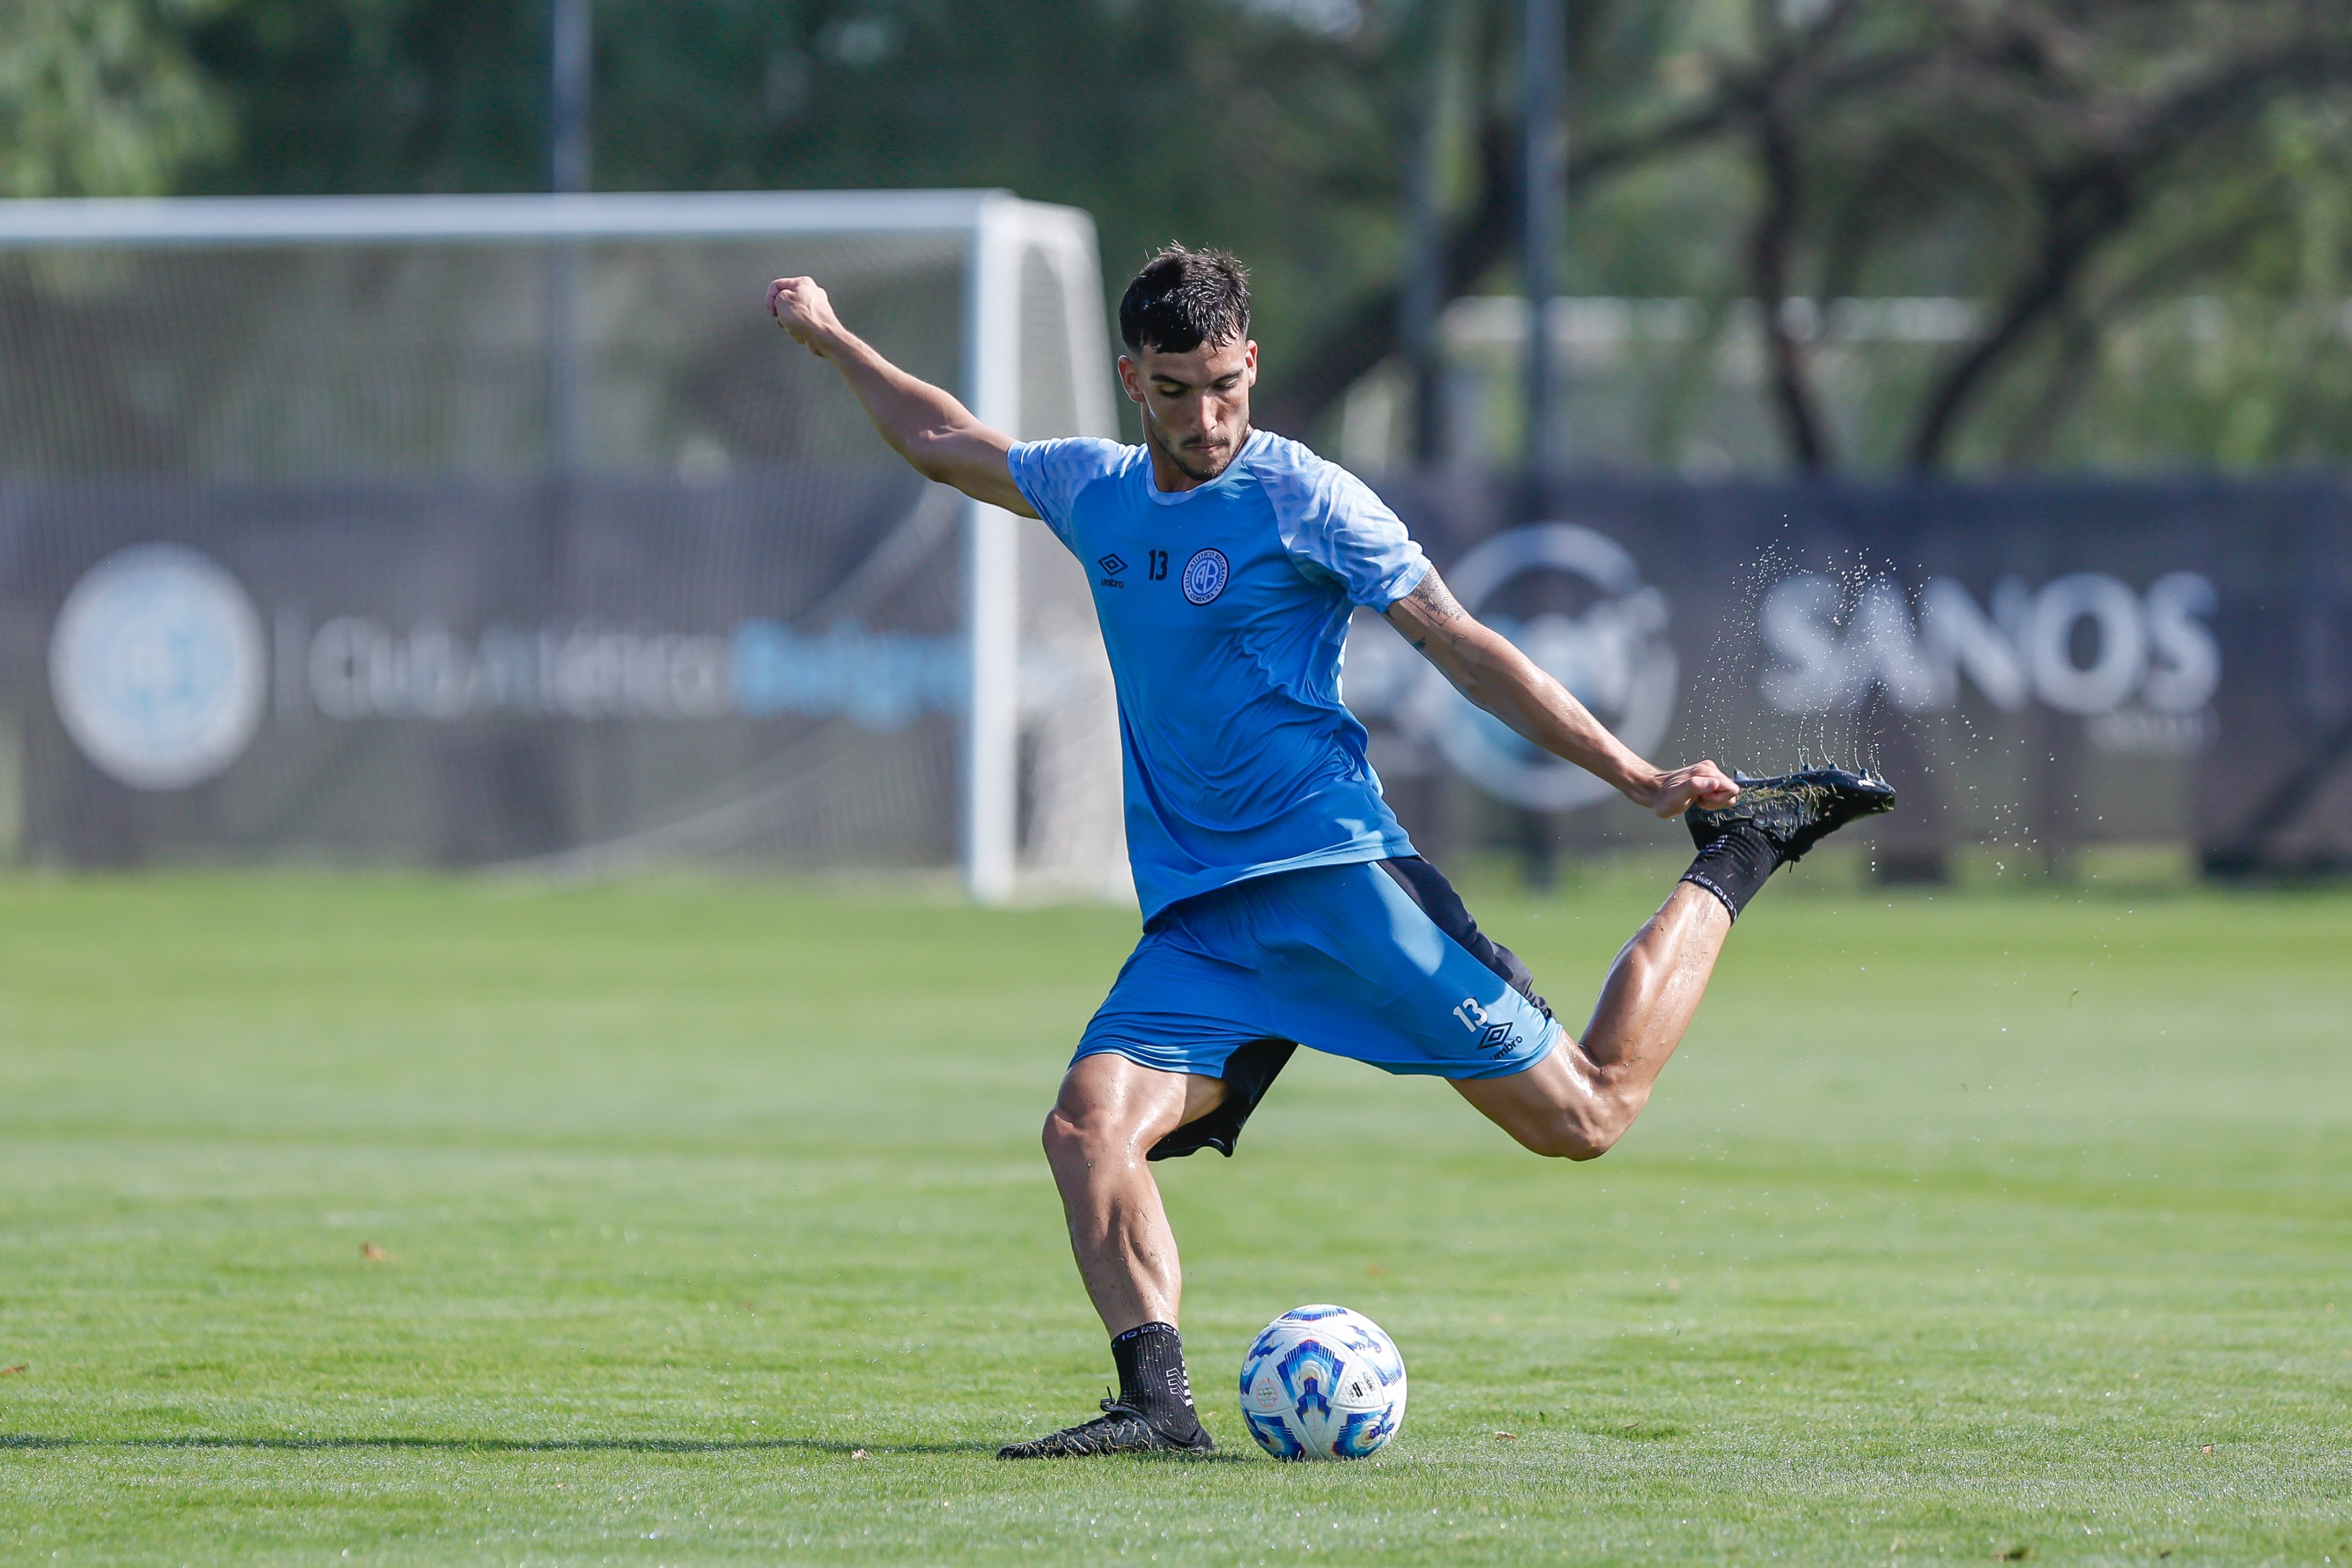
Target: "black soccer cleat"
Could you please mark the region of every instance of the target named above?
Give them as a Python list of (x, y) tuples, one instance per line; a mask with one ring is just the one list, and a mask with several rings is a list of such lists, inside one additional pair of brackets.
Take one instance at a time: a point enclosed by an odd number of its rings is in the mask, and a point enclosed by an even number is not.
[(1730, 805), (1717, 809), (1691, 809), (1683, 818), (1702, 853), (1726, 831), (1744, 822), (1762, 832), (1783, 864), (1795, 862), (1823, 837), (1852, 821), (1894, 809), (1896, 791), (1877, 774), (1823, 766), (1784, 776), (1759, 779), (1733, 775), (1742, 792)]
[(1205, 1428), (1196, 1424), (1190, 1438), (1173, 1437), (1153, 1426), (1142, 1413), (1108, 1396), (1101, 1402), (1102, 1415), (1082, 1424), (1034, 1439), (1003, 1446), (997, 1454), (1000, 1459), (1073, 1458), (1111, 1454), (1149, 1452), (1204, 1453), (1213, 1451), (1213, 1441)]

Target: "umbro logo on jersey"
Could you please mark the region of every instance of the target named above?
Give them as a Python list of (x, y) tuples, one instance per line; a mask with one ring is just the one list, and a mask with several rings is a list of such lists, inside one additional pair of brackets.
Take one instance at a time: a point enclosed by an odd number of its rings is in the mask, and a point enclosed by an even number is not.
[(1129, 564), (1116, 551), (1098, 558), (1097, 565), (1106, 575), (1099, 580), (1104, 587), (1123, 587), (1124, 583), (1118, 580), (1117, 574), (1125, 570)]

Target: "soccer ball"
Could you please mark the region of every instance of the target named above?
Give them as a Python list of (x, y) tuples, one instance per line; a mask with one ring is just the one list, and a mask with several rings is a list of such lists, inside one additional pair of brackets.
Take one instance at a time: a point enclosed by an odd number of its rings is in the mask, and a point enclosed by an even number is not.
[(1244, 1358), (1240, 1378), (1240, 1408), (1248, 1429), (1265, 1451), (1281, 1459), (1358, 1458), (1384, 1448), (1401, 1427), (1407, 1398), (1406, 1369), (1391, 1340), (1370, 1320), (1340, 1306), (1321, 1304), (1300, 1306), (1275, 1320), (1256, 1337)]

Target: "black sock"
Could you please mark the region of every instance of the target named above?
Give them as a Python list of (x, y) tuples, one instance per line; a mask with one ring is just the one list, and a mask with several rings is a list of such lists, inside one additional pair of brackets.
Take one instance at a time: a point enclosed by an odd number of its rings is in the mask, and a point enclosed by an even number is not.
[(1154, 1427), (1171, 1437), (1188, 1437), (1200, 1427), (1192, 1403), (1179, 1332), (1174, 1325), (1154, 1321), (1112, 1337), (1111, 1346), (1119, 1379), (1119, 1401), (1141, 1413)]
[(1692, 864), (1680, 880), (1697, 884), (1722, 901), (1735, 921), (1747, 904), (1781, 862), (1778, 851), (1760, 830), (1748, 822), (1735, 822), (1697, 854)]

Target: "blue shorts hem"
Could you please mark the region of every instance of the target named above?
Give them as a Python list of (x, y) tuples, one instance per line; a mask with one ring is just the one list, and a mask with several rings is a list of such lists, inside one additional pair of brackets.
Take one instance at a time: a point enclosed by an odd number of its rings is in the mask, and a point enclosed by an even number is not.
[(1080, 1040), (1071, 1061), (1112, 1052), (1157, 1071), (1221, 1077), (1234, 1051), (1255, 1040), (1284, 1040), (1397, 1074), (1468, 1080), (1507, 1077), (1527, 1070), (1549, 1053), (1562, 1032), (1511, 955), (1486, 941), (1433, 869), (1399, 877), (1377, 863), (1358, 862), (1249, 879), (1178, 905), (1150, 925)]
[[(1114, 1053), (1150, 1070), (1174, 1073), (1222, 1078), (1228, 1058), (1246, 1041), (1200, 1049), (1178, 1048), (1103, 1034), (1083, 1039), (1071, 1058), (1069, 1067), (1091, 1056)], [(1550, 1054), (1565, 1033), (1556, 1019), (1533, 1049), (1505, 1059), (1476, 1062), (1441, 1062), (1426, 1061), (1391, 1063), (1328, 1051), (1318, 1052), (1343, 1060), (1359, 1061), (1396, 1076), (1436, 1076), (1450, 1081), (1490, 1080), (1515, 1076), (1533, 1068)]]
[(1511, 1077), (1530, 1070), (1551, 1054), (1564, 1034), (1564, 1029), (1555, 1019), (1533, 1049), (1514, 1056), (1490, 1062), (1471, 1064), (1462, 1071), (1414, 1068), (1403, 1070), (1414, 1072), (1430, 1072), (1451, 1081), (1491, 1080)]
[(1115, 1053), (1145, 1068), (1160, 1071), (1216, 1078), (1222, 1077), (1227, 1060), (1244, 1041), (1207, 1048), (1178, 1048), (1105, 1035), (1082, 1039), (1068, 1065), (1074, 1067), (1087, 1057)]

